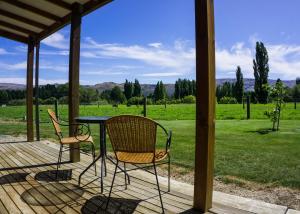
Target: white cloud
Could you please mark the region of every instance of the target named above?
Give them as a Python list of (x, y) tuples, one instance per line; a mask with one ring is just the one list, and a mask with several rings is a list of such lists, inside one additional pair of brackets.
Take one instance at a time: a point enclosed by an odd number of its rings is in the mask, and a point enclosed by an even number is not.
[[(284, 79), (294, 79), (300, 75), (300, 45), (280, 44), (265, 44), (268, 52), (269, 58), (269, 65), (270, 67), (269, 78), (275, 79), (279, 78)], [(244, 43), (236, 43), (229, 49), (217, 47), (216, 54), (216, 64), (218, 73), (221, 77), (225, 77), (234, 78), (235, 76), (233, 72), (239, 64), (241, 67), (245, 77), (249, 78), (253, 78), (253, 61), (255, 53), (255, 46), (251, 47), (246, 47)]]
[[(22, 84), (26, 84), (26, 78), (24, 77), (10, 77), (6, 78), (0, 77), (0, 83), (7, 83)], [(40, 85), (51, 84), (63, 84), (67, 82), (67, 80), (65, 79), (57, 79), (53, 80), (43, 79), (39, 79), (39, 83)]]
[(160, 48), (162, 45), (162, 43), (157, 43), (159, 42), (155, 43), (152, 43), (148, 44), (148, 46), (156, 48)]
[(48, 46), (60, 49), (68, 49), (69, 47), (69, 39), (66, 39), (64, 35), (61, 33), (56, 32), (43, 40), (42, 39), (42, 43)]
[(0, 49), (0, 55), (4, 55), (9, 53), (5, 50), (6, 49), (1, 48)]
[(0, 62), (0, 70), (3, 71), (7, 70), (11, 71), (20, 70), (26, 70), (27, 68), (27, 62), (25, 61), (23, 61), (18, 63), (12, 64), (11, 64)]
[(140, 76), (147, 77), (168, 77), (175, 76), (179, 76), (183, 75), (181, 73), (173, 72), (163, 72), (159, 73), (159, 72), (157, 73), (148, 73), (140, 75)]
[(193, 48), (188, 48), (184, 42), (180, 41), (176, 41), (173, 47), (166, 48), (156, 44), (154, 49), (153, 46), (130, 45), (114, 44), (106, 44), (98, 43), (91, 38), (87, 38), (86, 43), (82, 45), (83, 49), (88, 49), (88, 53), (86, 53), (82, 56), (93, 58), (102, 58), (121, 59), (125, 59), (134, 60), (140, 62), (145, 63), (151, 66), (154, 66), (162, 68), (170, 68), (183, 73), (190, 73), (195, 64), (195, 52)]

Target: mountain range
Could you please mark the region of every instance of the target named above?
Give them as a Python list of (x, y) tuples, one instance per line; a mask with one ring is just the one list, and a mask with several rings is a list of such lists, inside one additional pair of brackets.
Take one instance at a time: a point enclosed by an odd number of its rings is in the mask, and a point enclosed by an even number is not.
[[(104, 82), (105, 83), (101, 83), (94, 85), (84, 85), (84, 87), (89, 87), (97, 89), (100, 93), (105, 90), (107, 90), (111, 89), (115, 86), (119, 86), (119, 87), (123, 88), (124, 83)], [(0, 90), (24, 90), (27, 86), (23, 84), (5, 83), (0, 83)], [(144, 95), (148, 95), (154, 91), (156, 84), (141, 84), (141, 87)], [(253, 91), (254, 89), (254, 79), (246, 78), (245, 77), (244, 82), (245, 91)], [(175, 89), (174, 88), (174, 84), (165, 84), (166, 89), (168, 96), (173, 95)], [(235, 82), (235, 79), (228, 79), (223, 78), (225, 79), (217, 79), (216, 81), (217, 85), (221, 85), (225, 83), (225, 82), (229, 82), (231, 83)], [(286, 86), (291, 87), (292, 87), (296, 84), (294, 80), (283, 80), (283, 82)], [(272, 85), (277, 81), (275, 80), (269, 79), (269, 83)]]

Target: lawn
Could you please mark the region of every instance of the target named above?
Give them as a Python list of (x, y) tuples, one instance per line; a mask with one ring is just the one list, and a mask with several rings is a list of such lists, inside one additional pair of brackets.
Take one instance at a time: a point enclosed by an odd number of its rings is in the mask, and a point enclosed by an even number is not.
[[(195, 104), (175, 104), (173, 105), (167, 105), (167, 109), (162, 105), (151, 105), (147, 106), (147, 116), (153, 119), (158, 120), (195, 120)], [(139, 106), (140, 107), (134, 106), (128, 107), (124, 105), (121, 105), (117, 108), (110, 105), (103, 105), (98, 107), (97, 105), (85, 105), (87, 106), (80, 105), (80, 115), (108, 115), (129, 114), (142, 115), (143, 107)], [(218, 104), (216, 107), (216, 120), (228, 120), (235, 119), (239, 120), (246, 119), (246, 111), (241, 104)], [(3, 120), (10, 120), (12, 119), (17, 120), (21, 120), (24, 116), (26, 111), (24, 106), (16, 106), (12, 107), (6, 107), (0, 108), (0, 118)], [(282, 113), (281, 118), (285, 120), (300, 120), (300, 104), (296, 110), (293, 103), (288, 103), (284, 105)], [(251, 104), (251, 119), (266, 119), (264, 112), (273, 108), (273, 104)], [(41, 121), (49, 121), (46, 109), (50, 108), (54, 109), (54, 106), (41, 106)], [(59, 112), (64, 119), (67, 114), (67, 110), (68, 110), (66, 105), (59, 105)]]
[[(217, 108), (219, 120), (216, 123), (215, 167), (215, 176), (225, 180), (228, 176), (256, 182), (291, 187), (300, 189), (300, 160), (299, 156), (300, 146), (300, 110), (287, 109), (284, 113), (286, 119), (281, 121), (281, 127), (279, 132), (270, 132), (271, 122), (268, 120), (255, 119), (251, 120), (240, 120), (238, 113), (243, 110), (240, 105), (218, 105)], [(173, 130), (172, 155), (172, 162), (174, 165), (186, 168), (187, 172), (193, 169), (194, 163), (194, 151), (195, 121), (190, 119), (194, 114), (194, 105), (170, 105), (165, 109), (161, 106), (149, 106), (149, 116), (157, 120), (167, 128)], [(26, 133), (26, 124), (20, 120), (19, 115), (24, 114), (24, 107), (9, 107), (5, 108), (0, 108), (0, 133), (16, 135)], [(113, 108), (109, 106), (102, 106), (99, 108), (96, 106), (81, 106), (81, 115), (115, 115), (123, 113), (138, 114), (143, 109), (133, 106), (128, 108), (124, 106), (117, 108)], [(55, 138), (54, 131), (50, 123), (41, 123), (41, 138)], [(92, 124), (91, 129), (96, 142), (99, 140), (99, 127)], [(47, 115), (44, 114), (46, 107), (43, 107), (42, 118), (43, 121), (48, 121)], [(164, 146), (164, 140), (161, 133), (159, 135), (159, 145)], [(235, 119), (225, 120), (223, 115), (233, 115)], [(259, 110), (256, 110), (251, 114), (255, 117), (260, 118)], [(61, 114), (66, 115), (67, 108), (65, 106), (60, 109)], [(253, 106), (253, 110), (265, 107), (264, 105)]]
[[(248, 120), (244, 120), (245, 111), (241, 105), (217, 105), (216, 139), (215, 154), (215, 175), (224, 180), (228, 181), (228, 177), (258, 182), (262, 183), (300, 188), (300, 161), (299, 157), (300, 145), (300, 109), (293, 110), (293, 104), (288, 104), (283, 111), (283, 118), (279, 132), (270, 132), (271, 122), (264, 117), (262, 112), (271, 106), (269, 105), (252, 105), (252, 117), (257, 119)], [(168, 105), (166, 110), (163, 106), (148, 106), (149, 117), (157, 120), (167, 128), (173, 130), (172, 155), (172, 162), (175, 166), (179, 166), (185, 168), (187, 172), (193, 169), (194, 163), (194, 158), (195, 120), (191, 120), (195, 117), (195, 105)], [(22, 107), (8, 107), (0, 108), (0, 134), (9, 134), (11, 135), (26, 134), (26, 124), (22, 119), (26, 108)], [(81, 106), (80, 111), (80, 115), (107, 115), (130, 114), (141, 114), (142, 107), (130, 106), (132, 107), (120, 106), (114, 109), (110, 106)], [(49, 121), (46, 110), (49, 106), (42, 106), (41, 117), (41, 137), (55, 139), (54, 131), (52, 126)], [(92, 125), (91, 130), (96, 142), (99, 142), (99, 129), (98, 125)], [(62, 118), (66, 118), (67, 112), (67, 106), (60, 106), (60, 113)], [(159, 135), (159, 146), (164, 146), (164, 139), (161, 132)]]

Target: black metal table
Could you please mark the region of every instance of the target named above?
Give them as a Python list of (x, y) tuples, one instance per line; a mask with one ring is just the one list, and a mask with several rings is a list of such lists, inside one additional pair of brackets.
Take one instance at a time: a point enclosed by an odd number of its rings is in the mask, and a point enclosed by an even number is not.
[[(100, 179), (101, 191), (102, 194), (103, 190), (103, 177), (106, 176), (106, 164), (105, 160), (107, 156), (106, 149), (106, 134), (105, 121), (111, 118), (112, 117), (106, 116), (84, 116), (82, 117), (77, 117), (75, 118), (76, 122), (82, 123), (95, 124), (99, 124), (100, 126), (100, 153), (96, 159), (80, 174), (78, 183), (79, 183), (80, 186), (81, 176), (92, 166), (101, 158), (101, 174)], [(105, 175), (102, 174), (105, 172)]]

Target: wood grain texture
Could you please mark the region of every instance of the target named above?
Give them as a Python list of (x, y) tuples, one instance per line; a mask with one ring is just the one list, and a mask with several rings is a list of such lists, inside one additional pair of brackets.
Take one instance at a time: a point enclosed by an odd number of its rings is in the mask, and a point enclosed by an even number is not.
[(194, 204), (194, 208), (206, 213), (212, 206), (213, 179), (214, 157), (215, 129), (215, 47), (214, 24), (214, 19), (213, 0), (195, 0), (196, 49), (196, 128), (196, 142), (195, 153)]
[[(69, 65), (69, 124), (70, 122), (69, 131), (69, 136), (74, 136), (75, 131), (77, 127), (70, 125), (75, 123), (75, 117), (78, 117), (79, 113), (79, 80), (80, 58), (80, 46), (81, 24), (81, 12), (80, 14), (81, 6), (75, 3), (73, 5), (71, 23), (70, 42)], [(73, 162), (81, 161), (80, 160), (79, 144), (78, 143), (71, 146), (70, 155), (70, 160)]]
[(26, 109), (27, 129), (27, 141), (31, 141), (30, 142), (34, 140), (33, 121), (33, 73), (34, 53), (34, 43), (32, 39), (31, 38), (28, 44), (27, 61), (27, 68), (26, 87)]

